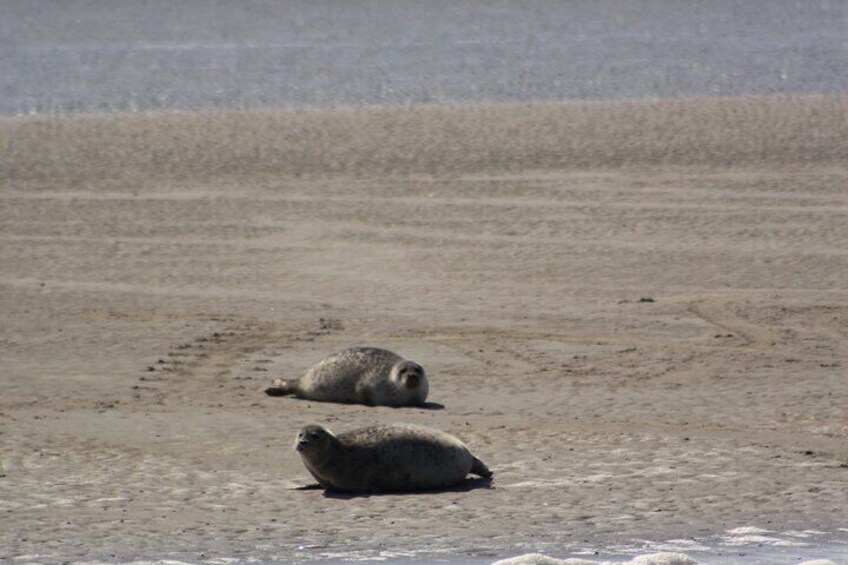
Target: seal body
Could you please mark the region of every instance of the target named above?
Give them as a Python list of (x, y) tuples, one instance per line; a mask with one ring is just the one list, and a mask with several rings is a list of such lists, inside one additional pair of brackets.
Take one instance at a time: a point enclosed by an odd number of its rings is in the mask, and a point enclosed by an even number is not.
[(469, 473), (488, 478), (493, 475), (483, 462), (472, 454), (462, 442), (450, 434), (431, 428), (408, 424), (373, 425), (337, 435), (320, 426), (305, 426), (298, 434), (294, 445), (307, 468), (320, 485), (329, 490), (358, 493), (375, 492), (399, 492), (444, 488), (463, 482)]
[(392, 406), (424, 405), (429, 391), (429, 385), (423, 368), (417, 363), (410, 361), (391, 351), (373, 347), (356, 347), (328, 356), (313, 366), (299, 379), (275, 379), (265, 393), (273, 396), (288, 395), (316, 401)]

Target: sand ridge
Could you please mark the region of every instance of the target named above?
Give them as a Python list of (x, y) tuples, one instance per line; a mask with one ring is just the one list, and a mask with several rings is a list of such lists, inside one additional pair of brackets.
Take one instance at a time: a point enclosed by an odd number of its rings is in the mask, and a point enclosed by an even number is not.
[(231, 177), (240, 183), (247, 176), (285, 177), (343, 175), (366, 176), (400, 174), (445, 175), (543, 170), (570, 170), (651, 165), (665, 167), (676, 165), (727, 166), (751, 164), (843, 164), (848, 156), (845, 128), (848, 121), (848, 96), (842, 94), (759, 97), (725, 97), (643, 101), (586, 101), (394, 108), (375, 107), (319, 109), (171, 111), (124, 114), (87, 114), (65, 117), (0, 117), (4, 146), (4, 182), (59, 183), (65, 187), (104, 181), (149, 189), (148, 180), (158, 183), (183, 179), (209, 180)]

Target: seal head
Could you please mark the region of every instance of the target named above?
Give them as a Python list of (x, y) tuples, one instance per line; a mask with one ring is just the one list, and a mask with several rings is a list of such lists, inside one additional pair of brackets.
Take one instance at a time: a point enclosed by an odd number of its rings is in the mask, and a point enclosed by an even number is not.
[(395, 364), (392, 368), (389, 379), (395, 385), (398, 392), (399, 402), (408, 402), (414, 404), (423, 404), (428, 396), (429, 390), (429, 385), (423, 367), (417, 363), (408, 360), (404, 360)]
[(330, 447), (333, 437), (328, 430), (320, 426), (313, 425), (302, 428), (297, 435), (295, 443), (295, 448), (298, 452), (307, 453), (311, 455), (318, 454)]

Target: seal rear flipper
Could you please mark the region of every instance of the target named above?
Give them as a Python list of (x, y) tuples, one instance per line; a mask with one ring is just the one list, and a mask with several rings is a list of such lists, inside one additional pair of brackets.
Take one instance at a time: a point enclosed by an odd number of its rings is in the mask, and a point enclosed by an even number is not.
[(283, 379), (274, 379), (269, 387), (265, 389), (265, 393), (270, 396), (282, 396), (295, 394), (296, 390), (296, 381), (292, 381)]
[(488, 468), (481, 460), (476, 457), (472, 456), (472, 466), (469, 472), (484, 478), (489, 478), (493, 476), (492, 472)]

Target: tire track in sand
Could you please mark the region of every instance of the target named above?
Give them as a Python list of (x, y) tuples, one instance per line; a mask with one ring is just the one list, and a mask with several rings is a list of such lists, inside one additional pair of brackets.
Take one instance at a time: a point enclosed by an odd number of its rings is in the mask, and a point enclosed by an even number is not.
[(745, 342), (746, 346), (759, 348), (772, 347), (780, 341), (780, 337), (770, 330), (760, 325), (750, 322), (732, 311), (731, 306), (733, 302), (711, 298), (704, 298), (690, 302), (687, 307), (688, 311), (709, 324), (717, 327), (721, 330), (730, 332), (741, 337)]
[(311, 341), (343, 329), (343, 324), (337, 320), (327, 320), (320, 318), (317, 325), (298, 323), (290, 326), (268, 321), (251, 320), (219, 319), (205, 331), (190, 340), (183, 340), (173, 345), (167, 352), (145, 368), (138, 384), (133, 387), (138, 398), (144, 393), (157, 395), (159, 403), (167, 405), (193, 403), (216, 406), (221, 394), (242, 397), (252, 396), (259, 387), (251, 382), (258, 374), (265, 375), (267, 365), (285, 349), (298, 342)]

